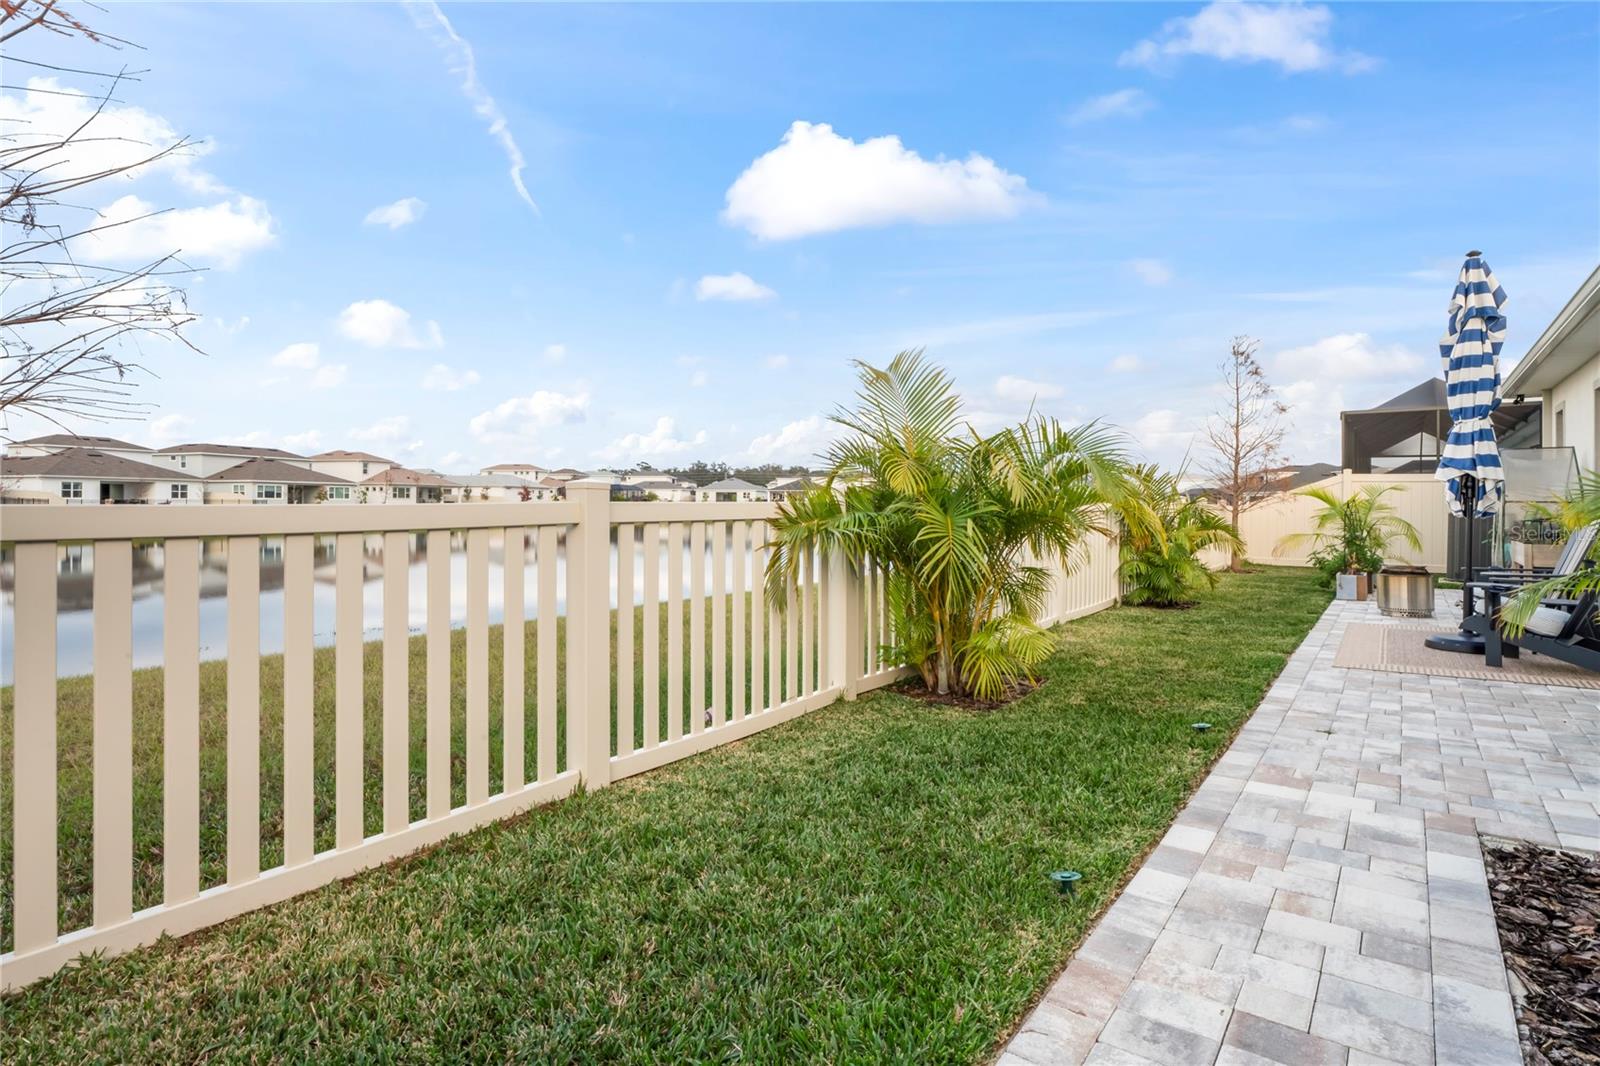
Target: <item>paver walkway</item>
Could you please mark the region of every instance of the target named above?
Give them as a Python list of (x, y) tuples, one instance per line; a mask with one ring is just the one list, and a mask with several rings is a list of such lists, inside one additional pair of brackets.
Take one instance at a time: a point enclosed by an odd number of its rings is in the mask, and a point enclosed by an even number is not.
[[(1484, 871), (1480, 835), (1600, 851), (1600, 692), (1339, 668), (1331, 665), (1346, 625), (1382, 620), (1372, 603), (1334, 603), (1309, 634), (1239, 736), (1001, 1056), (999, 1066), (1072, 1064), (1283, 1065), (1521, 1066), (1522, 1059)], [(1459, 594), (1440, 594), (1440, 618), (1459, 613)]]

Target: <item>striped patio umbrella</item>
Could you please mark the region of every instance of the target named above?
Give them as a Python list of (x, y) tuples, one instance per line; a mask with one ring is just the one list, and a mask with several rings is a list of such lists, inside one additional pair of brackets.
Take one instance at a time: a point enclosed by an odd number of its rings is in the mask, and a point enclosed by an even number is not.
[(1490, 415), (1501, 403), (1501, 379), (1497, 361), (1505, 337), (1506, 321), (1502, 311), (1507, 297), (1478, 251), (1471, 251), (1462, 266), (1450, 304), (1447, 331), (1439, 342), (1452, 424), (1435, 476), (1446, 483), (1452, 513), (1466, 515), (1461, 499), (1462, 479), (1469, 475), (1476, 478), (1476, 492), (1471, 517), (1489, 517), (1498, 510), (1503, 496), (1503, 469)]

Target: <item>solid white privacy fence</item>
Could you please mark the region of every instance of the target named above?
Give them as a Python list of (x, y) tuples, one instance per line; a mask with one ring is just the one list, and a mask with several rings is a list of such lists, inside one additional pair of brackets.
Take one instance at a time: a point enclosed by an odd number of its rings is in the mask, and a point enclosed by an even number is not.
[[(902, 676), (881, 655), (893, 638), (882, 570), (814, 557), (779, 601), (764, 588), (772, 504), (611, 503), (607, 485), (576, 482), (566, 502), (357, 508), (7, 508), (0, 539), (12, 546), (14, 600), (10, 889), (0, 987), (18, 988), (91, 951), (117, 952), (220, 922), (567, 794), (582, 780), (591, 789), (725, 743)], [(92, 767), (63, 767), (58, 746), (57, 589), (66, 546), (88, 546), (92, 568)], [(159, 714), (140, 720), (133, 665), (134, 557), (156, 550), (161, 558), (161, 672), (140, 679)], [(1052, 623), (1109, 606), (1117, 597), (1115, 542), (1095, 537), (1071, 572), (1058, 572), (1046, 613)], [(264, 558), (281, 577), (282, 660), (262, 656)], [(225, 663), (202, 663), (202, 604), (208, 590), (225, 602)], [(314, 601), (332, 587), (332, 653), (317, 652)], [(67, 853), (87, 858), (90, 891), (61, 885)], [(464, 605), (464, 627), (452, 627), (452, 602)], [(203, 586), (205, 576), (226, 569), (221, 587)]]

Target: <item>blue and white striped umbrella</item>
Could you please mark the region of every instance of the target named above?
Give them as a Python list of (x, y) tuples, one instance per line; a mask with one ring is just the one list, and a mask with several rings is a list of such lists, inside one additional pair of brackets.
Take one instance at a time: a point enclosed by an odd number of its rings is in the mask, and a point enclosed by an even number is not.
[(1506, 320), (1502, 312), (1507, 297), (1479, 252), (1471, 252), (1463, 263), (1449, 308), (1448, 328), (1439, 342), (1452, 424), (1435, 476), (1446, 483), (1452, 514), (1464, 515), (1460, 497), (1461, 477), (1470, 474), (1478, 479), (1473, 517), (1487, 517), (1498, 511), (1503, 495), (1503, 469), (1490, 415), (1501, 403), (1501, 380), (1497, 361), (1506, 333)]

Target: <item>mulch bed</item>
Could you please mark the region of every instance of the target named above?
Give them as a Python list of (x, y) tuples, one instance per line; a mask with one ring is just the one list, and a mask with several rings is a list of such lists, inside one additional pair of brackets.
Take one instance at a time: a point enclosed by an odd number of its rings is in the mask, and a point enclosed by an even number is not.
[(1600, 1062), (1600, 913), (1600, 859), (1528, 845), (1485, 848), (1491, 892), (1503, 950), (1509, 970), (1523, 986), (1516, 1007), (1524, 1054), (1529, 1066), (1597, 1066)]
[(1025, 682), (1010, 688), (1002, 699), (995, 701), (987, 701), (953, 693), (942, 695), (928, 689), (919, 677), (913, 677), (892, 686), (892, 692), (929, 703), (979, 711), (994, 711), (1043, 688), (1044, 681), (1031, 684)]

